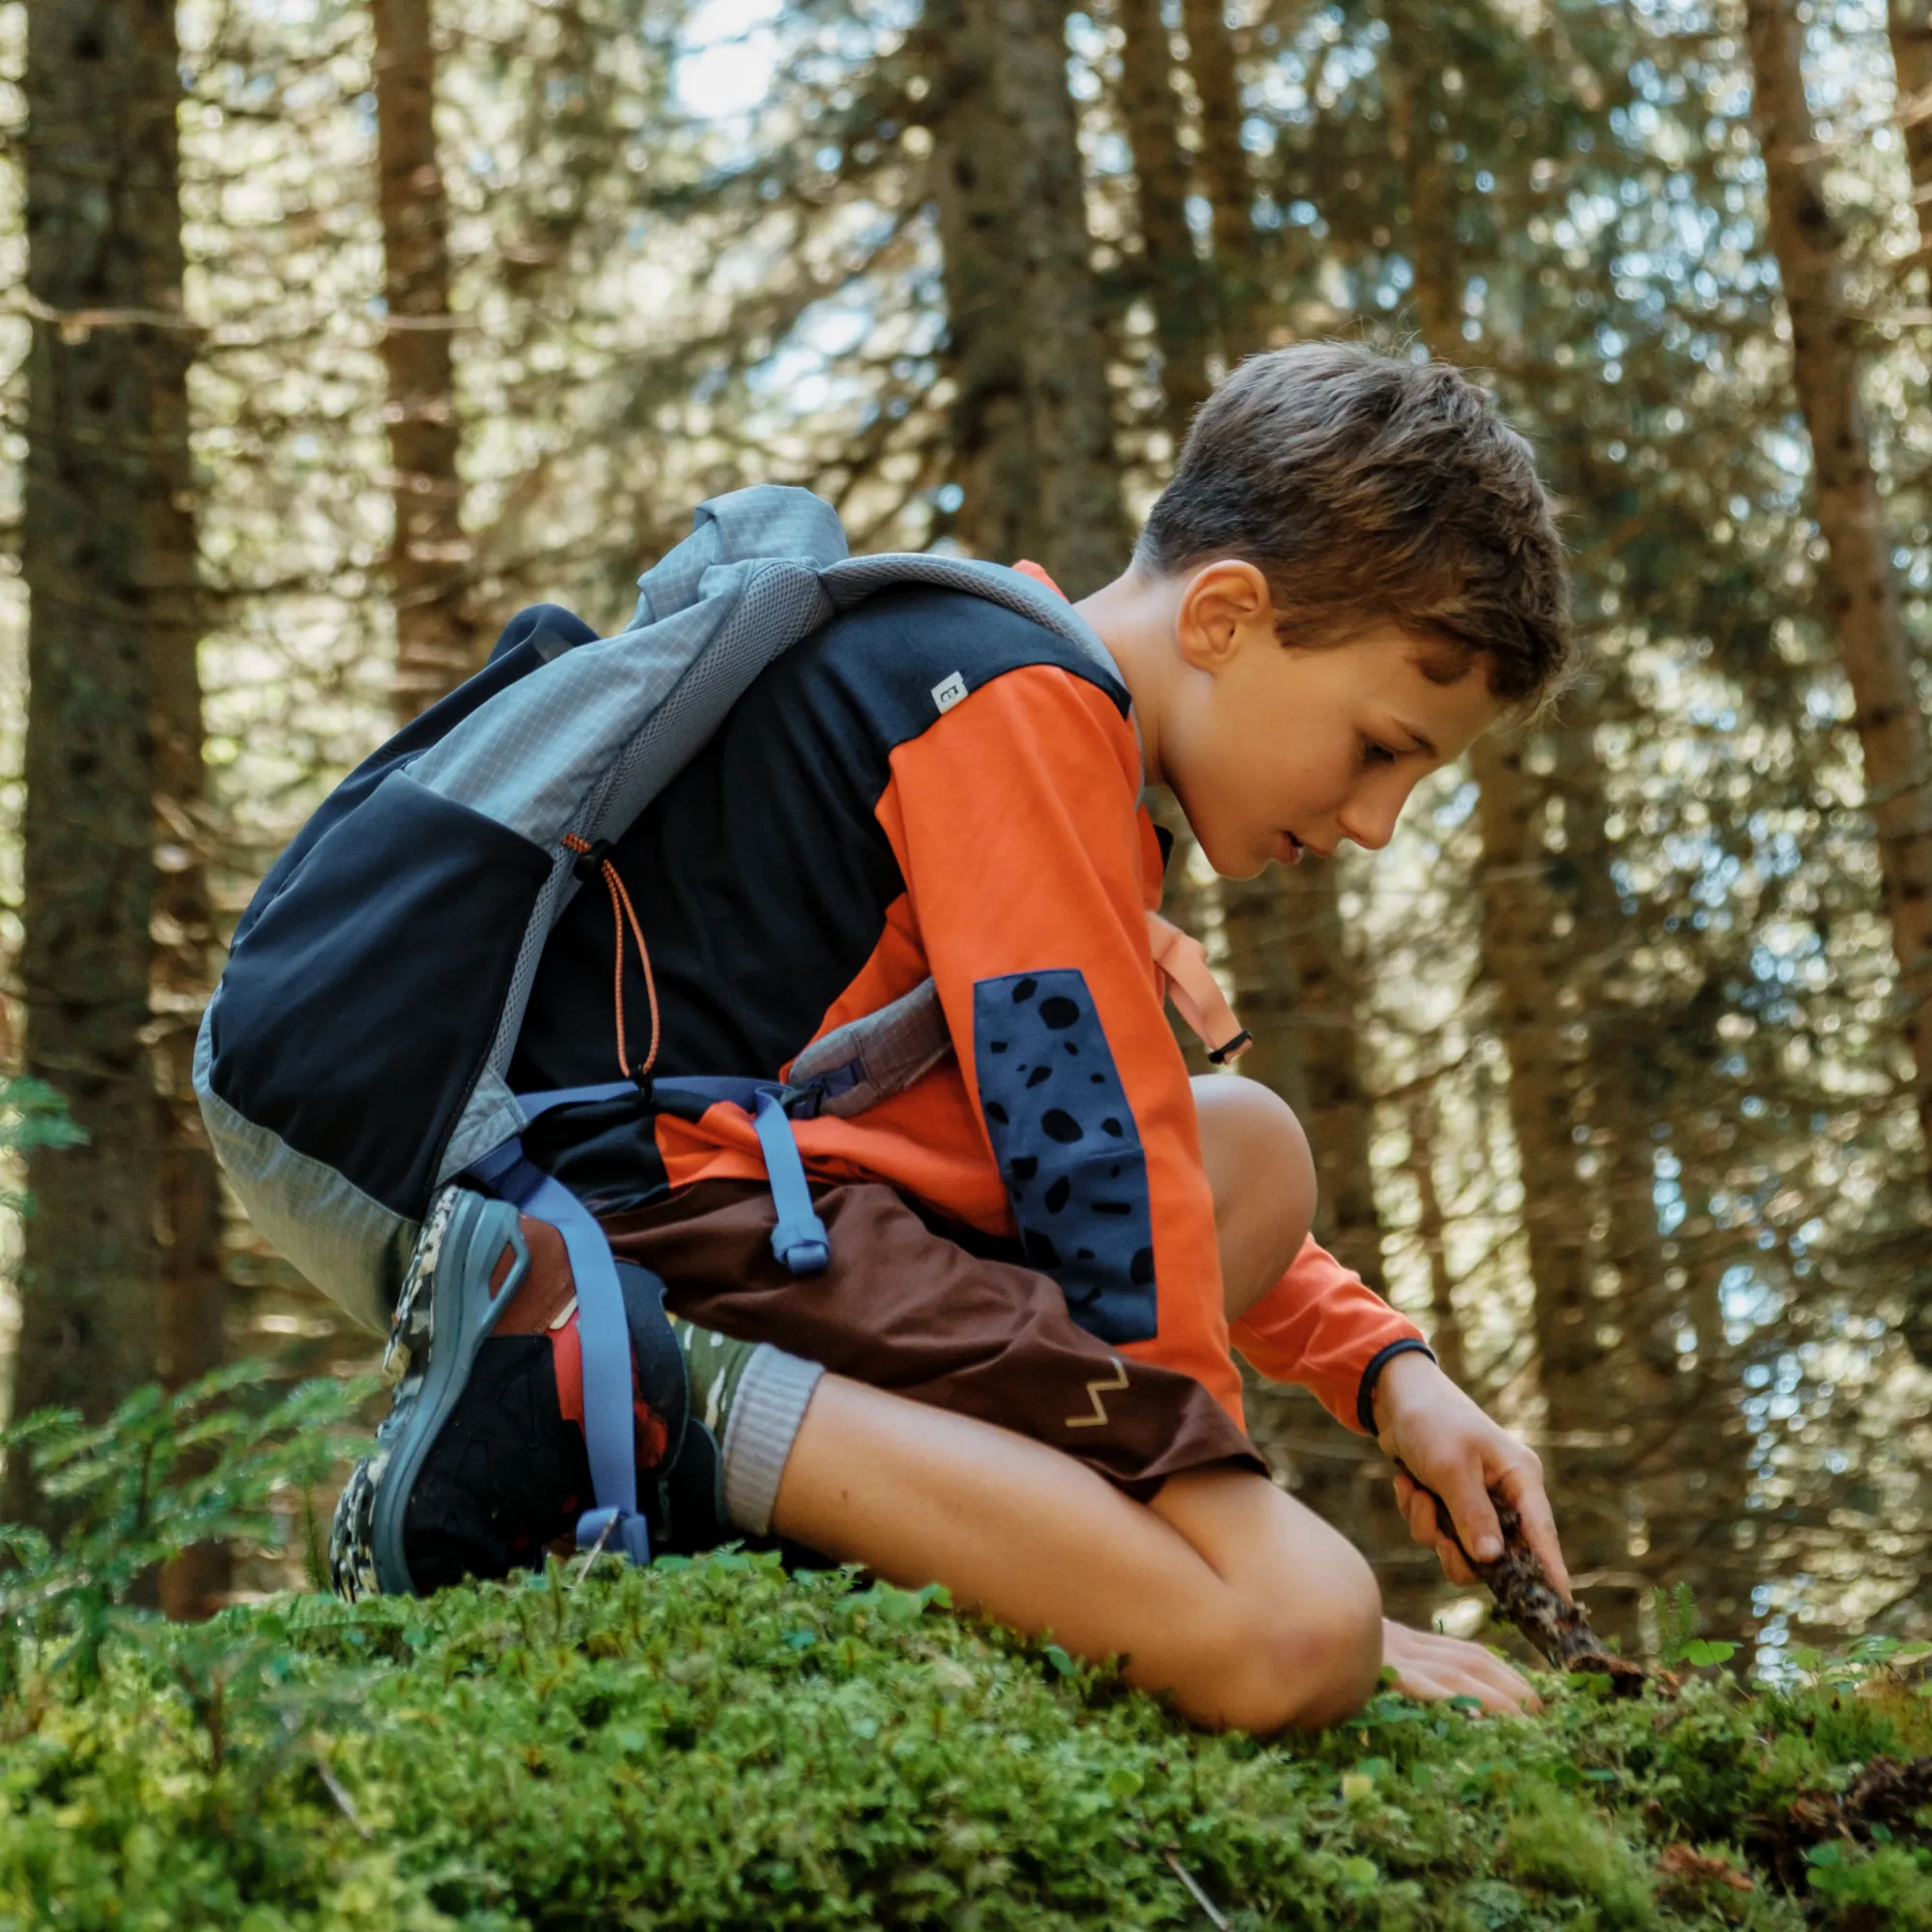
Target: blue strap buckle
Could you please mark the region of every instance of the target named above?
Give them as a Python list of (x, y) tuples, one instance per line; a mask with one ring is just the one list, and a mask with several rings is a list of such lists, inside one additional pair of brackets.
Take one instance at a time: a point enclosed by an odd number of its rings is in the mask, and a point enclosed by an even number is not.
[(647, 1566), (651, 1560), (647, 1522), (641, 1515), (612, 1507), (601, 1507), (584, 1512), (579, 1519), (575, 1534), (576, 1547), (580, 1551), (594, 1552), (608, 1545), (617, 1554), (639, 1566)]
[(781, 1088), (761, 1088), (755, 1097), (754, 1123), (764, 1156), (778, 1219), (770, 1240), (776, 1258), (795, 1276), (811, 1276), (823, 1273), (830, 1263), (830, 1234), (814, 1208), (790, 1121), (785, 1114)]

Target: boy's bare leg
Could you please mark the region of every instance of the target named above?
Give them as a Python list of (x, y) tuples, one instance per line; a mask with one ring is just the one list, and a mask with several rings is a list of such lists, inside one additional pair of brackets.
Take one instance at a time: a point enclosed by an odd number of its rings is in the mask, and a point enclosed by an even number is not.
[(779, 1532), (907, 1585), (942, 1581), (956, 1598), (1028, 1633), (1050, 1632), (1067, 1650), (1090, 1659), (1122, 1655), (1130, 1682), (1170, 1695), (1184, 1713), (1202, 1722), (1262, 1731), (1334, 1723), (1358, 1709), (1375, 1686), (1382, 1656), (1378, 1592), (1366, 1563), (1344, 1539), (1263, 1477), (1243, 1471), (1207, 1471), (1171, 1479), (1151, 1506), (1140, 1506), (1070, 1457), (1007, 1431), (827, 1375), (819, 1384), (787, 1462), (772, 1519)]
[[(1384, 1650), (1378, 1593), (1365, 1559), (1338, 1533), (1260, 1475), (1210, 1470), (1170, 1480), (1151, 1506), (1139, 1505), (1071, 1458), (1012, 1433), (828, 1375), (820, 1381), (786, 1463), (772, 1520), (780, 1533), (908, 1586), (945, 1582), (956, 1600), (1092, 1659), (1122, 1655), (1130, 1682), (1171, 1695), (1179, 1710), (1203, 1722), (1259, 1731), (1331, 1724), (1357, 1710), (1373, 1689)], [(1313, 1163), (1293, 1114), (1256, 1083), (1211, 1076), (1195, 1083), (1205, 1163), (1214, 1194), (1229, 1314), (1234, 1320), (1277, 1282), (1307, 1235), (1316, 1200)], [(1387, 1627), (1408, 1687), (1424, 1694), (1474, 1693), (1495, 1710), (1524, 1709), (1530, 1687), (1479, 1647)]]

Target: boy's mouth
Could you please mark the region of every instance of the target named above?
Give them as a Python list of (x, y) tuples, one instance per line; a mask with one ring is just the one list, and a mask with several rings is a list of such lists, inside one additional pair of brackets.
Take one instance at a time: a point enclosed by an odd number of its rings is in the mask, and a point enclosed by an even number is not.
[(1303, 856), (1304, 847), (1292, 832), (1283, 832), (1278, 839), (1274, 854), (1279, 863), (1291, 866), (1298, 864)]

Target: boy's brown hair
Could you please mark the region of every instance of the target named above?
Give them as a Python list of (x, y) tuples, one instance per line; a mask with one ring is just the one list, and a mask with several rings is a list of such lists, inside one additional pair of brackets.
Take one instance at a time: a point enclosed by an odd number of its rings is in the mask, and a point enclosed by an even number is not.
[(1450, 364), (1398, 358), (1360, 344), (1318, 341), (1251, 356), (1235, 370), (1194, 416), (1174, 475), (1152, 509), (1135, 554), (1141, 567), (1167, 576), (1219, 557), (1241, 557), (1267, 577), (1282, 632), (1301, 643), (1342, 642), (1378, 623), (1392, 622), (1444, 647), (1424, 657), (1423, 669), (1438, 682), (1453, 682), (1480, 658), (1496, 699), (1525, 711), (1559, 691), (1574, 670), (1561, 540), (1528, 443), (1501, 420), (1492, 398)]

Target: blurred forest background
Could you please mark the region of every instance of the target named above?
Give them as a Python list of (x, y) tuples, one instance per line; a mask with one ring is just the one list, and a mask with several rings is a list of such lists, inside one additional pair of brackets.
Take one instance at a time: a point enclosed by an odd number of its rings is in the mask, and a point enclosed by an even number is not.
[[(1924, 639), (1932, 615), (1932, 8), (1910, 0), (18, 0), (0, 7), (0, 941), (8, 1127), (38, 1208), (10, 1234), (14, 1412), (61, 1401), (99, 1416), (128, 1388), (242, 1353), (361, 1368), (373, 1353), (224, 1204), (187, 1094), (192, 1030), (250, 886), (336, 776), (474, 665), (518, 606), (560, 600), (609, 631), (700, 497), (758, 480), (803, 483), (837, 502), (858, 546), (1036, 556), (1076, 596), (1115, 574), (1194, 407), (1227, 366), (1259, 347), (1362, 332), (1483, 372), (1561, 495), (1594, 677), (1555, 718), (1431, 782), (1387, 853), (1218, 884), (1194, 861), (1174, 889), (1260, 1044), (1239, 1068), (1291, 1097), (1319, 1150), (1326, 1241), (1429, 1327), (1447, 1367), (1542, 1449), (1575, 1567), (1602, 1624), (1634, 1646), (1654, 1635), (1653, 1585), (1690, 1583), (1709, 1634), (1754, 1636), (1759, 1662), (1850, 1629), (1905, 1629), (1932, 1608), (1932, 780)], [(1254, 1425), (1289, 1482), (1370, 1548), (1397, 1611), (1463, 1613), (1400, 1530), (1378, 1455), (1290, 1390), (1257, 1397)], [(255, 1579), (213, 1548), (173, 1565), (162, 1593), (185, 1615)], [(87, 1143), (70, 1146), (43, 1090), (62, 1094)], [(16, 1467), (4, 1514), (45, 1512)]]

